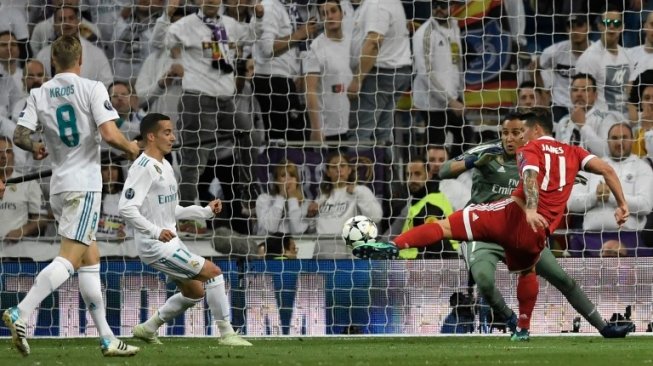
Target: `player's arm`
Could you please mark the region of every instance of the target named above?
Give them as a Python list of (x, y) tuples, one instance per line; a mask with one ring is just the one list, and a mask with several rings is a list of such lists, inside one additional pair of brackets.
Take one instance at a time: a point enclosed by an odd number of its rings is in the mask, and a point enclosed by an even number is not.
[(467, 168), (466, 163), (464, 159), (463, 160), (449, 159), (441, 166), (438, 174), (441, 179), (454, 179), (469, 169)]
[(116, 125), (115, 120), (119, 118), (116, 110), (112, 107), (107, 90), (102, 83), (98, 83), (91, 89), (90, 100), (90, 108), (93, 118), (96, 123), (99, 132), (103, 140), (113, 147), (124, 152), (128, 160), (134, 160), (138, 155), (140, 150), (136, 141), (128, 141)]
[(130, 225), (137, 231), (146, 235), (154, 239), (159, 239), (164, 229), (160, 228), (150, 221), (140, 213), (140, 209), (152, 184), (153, 178), (146, 168), (134, 164), (130, 170), (122, 191), (119, 203), (119, 213), (125, 220)]
[(358, 94), (365, 78), (372, 69), (376, 63), (376, 60), (382, 44), (384, 40), (384, 35), (373, 31), (367, 33), (362, 46), (358, 66), (353, 79), (348, 90), (352, 94)]
[(442, 179), (452, 179), (457, 177), (466, 171), (475, 168), (479, 168), (486, 165), (493, 160), (504, 153), (503, 148), (497, 144), (487, 144), (468, 150), (461, 155), (453, 159), (447, 161), (440, 167), (439, 177)]
[(15, 130), (13, 138), (14, 145), (26, 151), (31, 152), (35, 160), (43, 160), (48, 154), (43, 143), (35, 142), (31, 139), (31, 135), (36, 129), (38, 121), (38, 116), (36, 110), (36, 103), (31, 93), (27, 100), (25, 108), (22, 112)]
[(313, 73), (307, 73), (305, 77), (306, 87), (306, 102), (309, 116), (311, 131), (311, 141), (319, 142), (323, 142), (322, 125), (320, 110), (321, 108), (319, 100), (319, 96), (320, 78), (319, 74)]
[(546, 228), (548, 224), (547, 220), (537, 212), (537, 210), (539, 203), (539, 188), (537, 180), (538, 171), (527, 166), (523, 171), (522, 176), (524, 193), (525, 195), (525, 206), (524, 208), (526, 216), (526, 220), (534, 231)]
[[(198, 205), (193, 205), (185, 207), (178, 205), (175, 208), (175, 215), (176, 219), (181, 220), (191, 220), (195, 219), (200, 220), (209, 219), (214, 216), (214, 209), (209, 205), (202, 207)], [(221, 212), (218, 209), (217, 213)]]
[(588, 171), (595, 174), (602, 175), (605, 182), (610, 189), (616, 201), (617, 205), (614, 215), (618, 225), (620, 226), (624, 224), (628, 218), (629, 214), (629, 210), (618, 176), (612, 167), (606, 162), (593, 156), (585, 163), (584, 170)]
[(136, 141), (129, 141), (118, 128), (113, 120), (102, 123), (99, 127), (99, 130), (103, 140), (111, 146), (124, 152), (129, 160), (135, 160), (140, 153), (140, 149)]

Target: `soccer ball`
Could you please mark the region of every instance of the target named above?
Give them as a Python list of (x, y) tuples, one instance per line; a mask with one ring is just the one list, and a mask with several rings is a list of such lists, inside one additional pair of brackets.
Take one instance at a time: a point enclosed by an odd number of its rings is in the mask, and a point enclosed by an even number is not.
[(376, 239), (378, 232), (376, 224), (369, 218), (365, 216), (359, 215), (346, 220), (342, 230), (342, 237), (344, 240), (346, 245), (351, 247), (355, 241), (363, 241), (365, 242)]

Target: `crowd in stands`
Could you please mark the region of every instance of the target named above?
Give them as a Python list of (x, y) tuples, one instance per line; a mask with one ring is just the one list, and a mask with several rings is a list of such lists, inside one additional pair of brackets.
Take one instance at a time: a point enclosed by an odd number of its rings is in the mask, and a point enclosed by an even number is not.
[[(587, 183), (573, 188), (566, 229), (578, 231), (558, 247), (575, 255), (600, 255), (604, 243), (619, 246), (609, 253), (636, 255), (639, 247), (653, 247), (653, 67), (653, 1), (493, 1), (474, 8), (465, 0), (133, 0), (1, 0), (0, 11), (0, 179), (47, 171), (49, 161), (37, 161), (11, 143), (13, 131), (31, 90), (52, 77), (50, 45), (59, 35), (77, 35), (83, 44), (81, 76), (104, 83), (111, 97), (105, 106), (119, 112), (118, 126), (127, 137), (136, 139), (142, 117), (151, 111), (168, 115), (176, 123), (179, 147), (169, 158), (180, 180), (180, 202), (184, 206), (219, 198), (225, 203), (221, 216), (209, 222), (179, 222), (181, 234), (202, 236), (220, 228), (236, 235), (330, 235), (338, 238), (346, 218), (366, 214), (389, 238), (432, 217), (441, 218), (466, 205), (470, 198), (471, 171), (452, 179), (439, 179), (440, 165), (473, 147), (498, 139), (499, 126), (507, 112), (546, 108), (555, 124), (555, 139), (584, 147), (612, 165), (620, 176), (632, 216), (621, 232), (613, 224), (611, 213), (615, 204), (603, 182), (588, 174)], [(0, 235), (8, 246), (27, 236), (39, 237), (55, 231), (47, 209), (48, 187), (46, 178), (10, 184), (0, 204)], [(103, 202), (98, 239), (119, 240), (131, 235), (115, 208), (128, 166), (106, 145)], [(428, 195), (436, 210), (414, 211)], [(447, 256), (441, 251), (418, 254), (427, 258)], [(456, 243), (446, 243), (444, 251), (455, 252)]]

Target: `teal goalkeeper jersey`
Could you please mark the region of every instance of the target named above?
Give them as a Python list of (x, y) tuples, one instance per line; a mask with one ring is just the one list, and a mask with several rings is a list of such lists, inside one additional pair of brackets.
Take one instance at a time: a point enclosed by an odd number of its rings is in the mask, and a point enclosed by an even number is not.
[[(486, 203), (502, 199), (510, 196), (512, 192), (517, 186), (519, 181), (519, 177), (517, 163), (515, 156), (508, 158), (505, 154), (485, 165), (485, 166), (474, 168), (472, 174), (472, 189), (470, 203)], [(475, 154), (482, 152), (483, 147), (493, 147), (498, 143), (491, 143), (482, 145), (471, 150)], [(500, 147), (502, 142), (498, 142)], [(466, 151), (465, 155), (470, 154)]]

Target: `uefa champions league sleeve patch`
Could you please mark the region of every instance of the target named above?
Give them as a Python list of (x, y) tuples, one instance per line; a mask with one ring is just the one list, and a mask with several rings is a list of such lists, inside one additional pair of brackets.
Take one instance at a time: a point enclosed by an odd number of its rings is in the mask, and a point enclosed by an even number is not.
[(104, 106), (107, 110), (112, 111), (113, 109), (113, 107), (110, 101), (108, 100), (107, 100), (104, 102)]
[(125, 198), (128, 199), (132, 199), (134, 197), (135, 193), (135, 192), (132, 188), (128, 188), (125, 192)]

